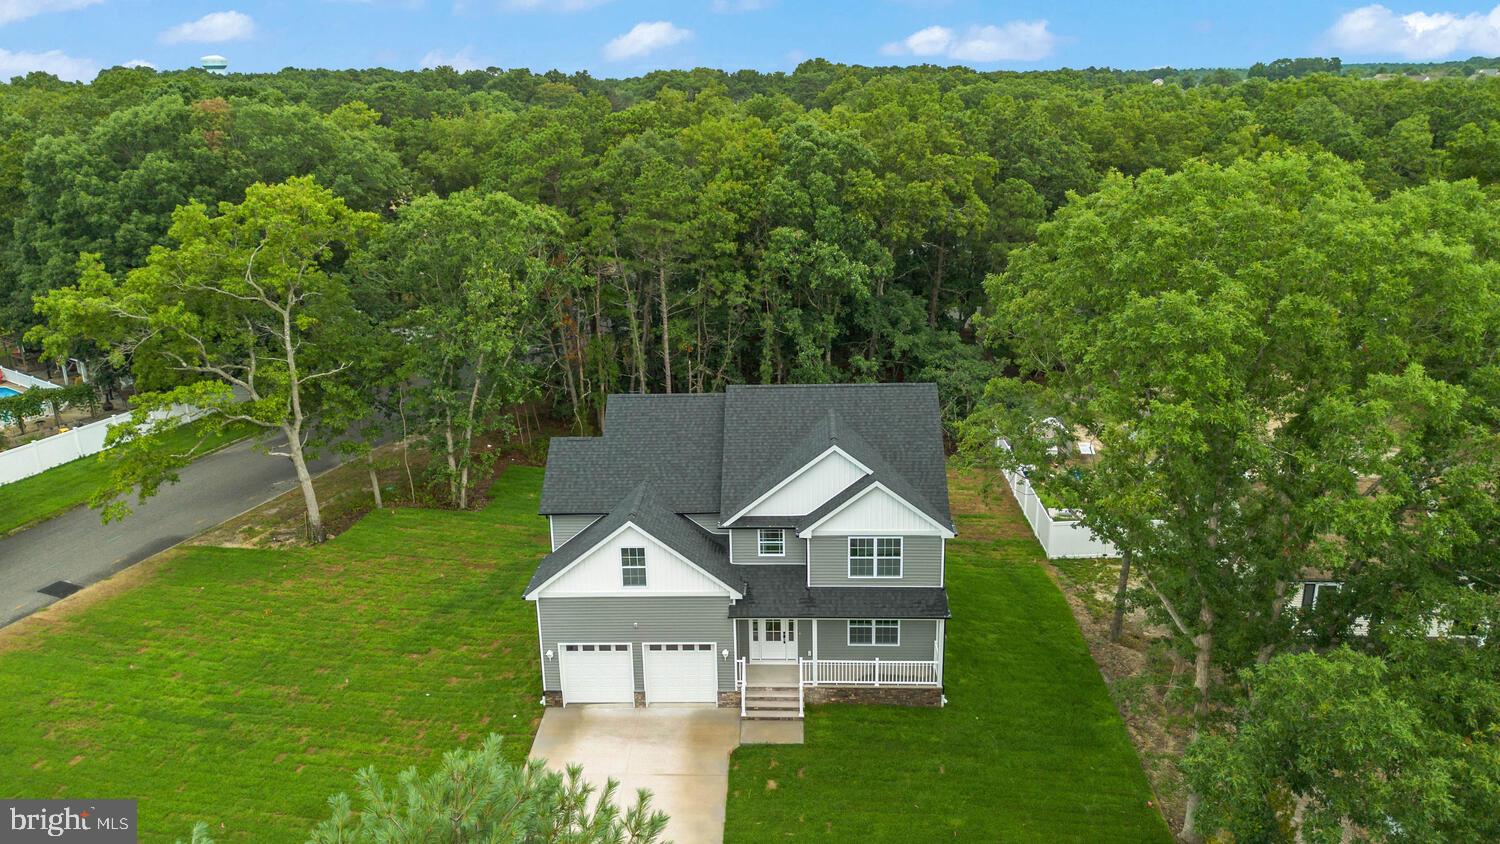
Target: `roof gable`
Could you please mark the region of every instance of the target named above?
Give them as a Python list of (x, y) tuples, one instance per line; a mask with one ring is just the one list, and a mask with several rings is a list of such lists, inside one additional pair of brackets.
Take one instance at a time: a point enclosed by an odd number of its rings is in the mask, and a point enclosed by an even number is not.
[(816, 457), (779, 481), (725, 522), (726, 525), (738, 525), (744, 517), (798, 517), (817, 508), (838, 492), (871, 471), (868, 467), (856, 460), (836, 445), (832, 445)]
[[(728, 386), (724, 395), (720, 511), (727, 518), (825, 449), (812, 446), (821, 436), (826, 444), (830, 437), (822, 432), (832, 413), (832, 432), (842, 450), (877, 473), (892, 479), (888, 486), (906, 488), (896, 492), (944, 524), (951, 524), (936, 385), (929, 384), (862, 384), (846, 385)], [(796, 444), (788, 455), (788, 442)]]
[(805, 538), (816, 532), (824, 534), (854, 534), (875, 531), (892, 534), (938, 534), (948, 537), (954, 536), (951, 526), (941, 523), (910, 501), (895, 493), (877, 478), (872, 476), (855, 483), (798, 523), (798, 535)]
[[(732, 591), (687, 558), (631, 522), (627, 522), (612, 534), (579, 555), (577, 559), (536, 590), (539, 596), (618, 594), (724, 594)], [(640, 548), (644, 553), (647, 582), (645, 587), (624, 587), (621, 570), (621, 552), (622, 548)]]
[(641, 482), (608, 513), (541, 560), (524, 594), (528, 599), (585, 556), (613, 537), (625, 526), (633, 526), (721, 584), (732, 593), (739, 594), (743, 589), (729, 561), (722, 539), (706, 533), (688, 519), (665, 508), (651, 487)]

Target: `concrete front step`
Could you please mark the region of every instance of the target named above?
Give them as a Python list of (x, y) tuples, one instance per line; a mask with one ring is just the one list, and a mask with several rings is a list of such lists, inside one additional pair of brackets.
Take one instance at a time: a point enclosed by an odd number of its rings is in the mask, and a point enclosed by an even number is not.
[(794, 700), (798, 699), (798, 691), (795, 687), (789, 688), (757, 687), (749, 687), (746, 693), (748, 698), (788, 698)]
[(788, 710), (795, 711), (799, 708), (796, 700), (770, 699), (761, 699), (753, 697), (747, 697), (745, 703), (747, 709), (765, 709)]
[(798, 720), (802, 718), (795, 709), (788, 710), (772, 709), (748, 709), (742, 719), (749, 720)]

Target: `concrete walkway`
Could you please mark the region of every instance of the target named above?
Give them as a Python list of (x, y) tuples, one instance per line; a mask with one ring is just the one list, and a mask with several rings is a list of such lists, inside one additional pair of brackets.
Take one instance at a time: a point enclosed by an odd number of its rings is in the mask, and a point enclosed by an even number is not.
[(569, 706), (547, 708), (531, 749), (531, 757), (548, 760), (548, 766), (560, 771), (569, 763), (582, 764), (585, 778), (601, 787), (609, 777), (620, 781), (617, 804), (625, 809), (633, 803), (637, 788), (652, 791), (654, 807), (670, 814), (666, 837), (678, 844), (719, 844), (723, 838), (730, 752), (739, 744), (740, 722), (738, 710), (708, 706), (650, 707)]

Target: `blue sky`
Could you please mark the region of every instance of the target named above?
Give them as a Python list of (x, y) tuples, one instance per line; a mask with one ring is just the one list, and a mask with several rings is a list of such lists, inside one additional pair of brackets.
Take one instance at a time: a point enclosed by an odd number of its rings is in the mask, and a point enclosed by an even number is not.
[(170, 0), (0, 0), (0, 78), (40, 68), (68, 78), (90, 78), (100, 67), (141, 61), (165, 70), (194, 65), (203, 54), (223, 54), (237, 71), (272, 71), (286, 66), (411, 68), (434, 65), (586, 69), (598, 76), (627, 76), (658, 68), (705, 66), (787, 71), (810, 56), (861, 64), (961, 63), (983, 69), (1034, 69), (1106, 65), (1125, 68), (1239, 66), (1283, 56), (1340, 54), (1346, 61), (1465, 58), (1471, 55), (1500, 55), (1500, 0), (1386, 0), (1386, 4), (1284, 0), (1224, 3), (1149, 0), (980, 2), (976, 0), (423, 0), (229, 0), (205, 3)]

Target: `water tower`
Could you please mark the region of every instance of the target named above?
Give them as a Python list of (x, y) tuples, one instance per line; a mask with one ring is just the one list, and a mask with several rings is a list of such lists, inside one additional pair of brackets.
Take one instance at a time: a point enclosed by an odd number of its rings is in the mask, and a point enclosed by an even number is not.
[(224, 57), (219, 55), (208, 55), (201, 58), (201, 65), (203, 69), (209, 72), (223, 75), (227, 73), (228, 60)]

